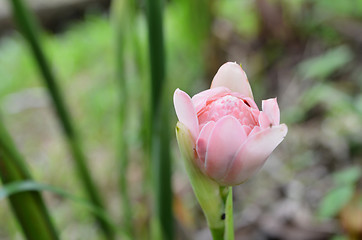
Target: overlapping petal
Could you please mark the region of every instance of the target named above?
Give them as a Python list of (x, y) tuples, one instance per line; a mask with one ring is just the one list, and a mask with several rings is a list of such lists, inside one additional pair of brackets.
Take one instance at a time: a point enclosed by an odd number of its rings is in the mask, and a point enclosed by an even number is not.
[(215, 125), (215, 122), (211, 121), (204, 125), (200, 133), (196, 142), (196, 150), (198, 154), (200, 162), (199, 161), (199, 166), (203, 168), (201, 169), (204, 169), (205, 161), (205, 157), (207, 149), (209, 138), (213, 129)]
[(243, 182), (252, 176), (255, 172), (261, 168), (266, 160), (273, 151), (283, 140), (287, 133), (288, 129), (285, 124), (281, 124), (281, 125), (268, 128), (261, 131), (249, 137), (245, 143), (241, 146), (236, 155), (235, 158), (230, 166), (229, 170), (222, 182), (228, 185), (235, 185), (239, 184)]
[(205, 159), (205, 166), (206, 174), (212, 178), (216, 180), (221, 179), (225, 174), (227, 170), (228, 166), (228, 162), (231, 162), (237, 150), (240, 146), (245, 140), (247, 136), (238, 120), (234, 117), (229, 115), (224, 117), (217, 121), (213, 129), (209, 138)]
[(280, 112), (276, 97), (271, 99), (263, 100), (262, 103), (262, 110), (268, 117), (273, 125), (279, 125), (280, 121)]
[(259, 115), (258, 120), (259, 124), (262, 129), (270, 127), (273, 125), (267, 114), (264, 112), (260, 112)]

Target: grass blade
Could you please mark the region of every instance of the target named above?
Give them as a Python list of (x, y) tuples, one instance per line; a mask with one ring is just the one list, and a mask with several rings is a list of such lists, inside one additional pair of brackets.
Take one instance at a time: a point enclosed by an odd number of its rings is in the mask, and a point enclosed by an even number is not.
[(151, 108), (154, 113), (158, 112), (162, 95), (163, 89), (163, 85), (165, 81), (165, 51), (164, 46), (163, 23), (163, 0), (147, 0), (147, 10), (148, 32), (149, 49), (151, 72)]
[(19, 181), (7, 184), (3, 186), (0, 190), (0, 200), (5, 198), (10, 197), (19, 193), (34, 191), (38, 192), (45, 191), (53, 193), (73, 201), (73, 202), (78, 203), (82, 206), (86, 208), (91, 212), (110, 224), (115, 230), (115, 227), (109, 218), (106, 212), (99, 208), (93, 205), (87, 200), (73, 195), (67, 192), (62, 189), (49, 185), (40, 183), (30, 180), (26, 180), (24, 181)]
[[(58, 238), (56, 230), (52, 222), (42, 198), (38, 192), (24, 192), (16, 194), (9, 197), (10, 204), (14, 213), (18, 220), (25, 236), (29, 240), (57, 240)], [(32, 179), (28, 171), (22, 158), (15, 148), (13, 143), (5, 129), (0, 118), (0, 178), (4, 184), (9, 184), (17, 181), (28, 180)]]
[(170, 154), (168, 116), (168, 102), (163, 101), (163, 93), (165, 82), (165, 55), (163, 29), (163, 0), (147, 0), (148, 42), (149, 40), (149, 52), (151, 72), (151, 100), (150, 107), (152, 115), (151, 121), (152, 137), (150, 145), (152, 153), (151, 153), (155, 191), (155, 206), (157, 221), (159, 223), (161, 232), (163, 239), (173, 239), (173, 225), (172, 202)]
[(126, 236), (130, 239), (134, 238), (132, 210), (128, 188), (127, 177), (127, 172), (129, 163), (128, 148), (127, 140), (129, 139), (127, 133), (127, 123), (128, 89), (126, 79), (127, 77), (125, 64), (126, 58), (126, 44), (130, 42), (130, 37), (133, 33), (131, 28), (134, 27), (135, 9), (137, 8), (133, 5), (133, 1), (127, 0), (123, 0), (121, 1), (114, 1), (112, 4), (112, 19), (115, 35), (116, 65), (116, 77), (119, 84), (119, 124), (120, 128), (118, 145), (118, 150), (120, 166), (120, 170), (119, 183), (122, 203), (123, 217), (123, 230)]
[[(44, 80), (54, 105), (56, 112), (68, 141), (69, 145), (80, 179), (87, 194), (91, 202), (96, 206), (104, 210), (104, 206), (94, 183), (89, 172), (85, 155), (80, 146), (79, 140), (73, 127), (71, 119), (66, 107), (55, 77), (47, 60), (44, 53), (38, 37), (38, 28), (32, 16), (22, 0), (11, 0), (10, 2), (13, 10), (13, 14), (24, 37), (27, 41)], [(96, 219), (107, 238), (108, 239), (114, 239), (114, 233), (111, 227), (101, 219), (95, 216)]]

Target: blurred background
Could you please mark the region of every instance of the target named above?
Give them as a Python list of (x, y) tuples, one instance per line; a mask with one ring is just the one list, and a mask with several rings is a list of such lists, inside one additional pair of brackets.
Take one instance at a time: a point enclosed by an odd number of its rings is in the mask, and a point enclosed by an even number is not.
[[(192, 192), (174, 136), (176, 117), (172, 105), (172, 93), (177, 87), (192, 95), (209, 87), (213, 76), (221, 65), (228, 61), (240, 63), (247, 74), (254, 93), (255, 101), (261, 108), (261, 100), (277, 96), (281, 112), (281, 122), (286, 123), (289, 129), (287, 137), (271, 156), (259, 174), (244, 184), (234, 188), (234, 215), (236, 239), (284, 239), (289, 240), (362, 239), (362, 4), (362, 0), (333, 1), (329, 0), (222, 0), (169, 0), (164, 2), (163, 19), (166, 75), (162, 100), (167, 109), (171, 147), (172, 192), (175, 239), (210, 239), (204, 216)], [(127, 21), (130, 27), (119, 30), (129, 39), (124, 44), (124, 85), (128, 98), (124, 132), (129, 162), (126, 173), (131, 208), (132, 224), (135, 229), (132, 239), (149, 239), (149, 223), (153, 217), (148, 180), (149, 164), (145, 163), (146, 154), (144, 135), (147, 118), (145, 112), (149, 74), (146, 9), (144, 0), (134, 1), (132, 8), (124, 10), (121, 25), (114, 24), (113, 2), (106, 0), (30, 0), (26, 3), (31, 9), (42, 29), (41, 34), (42, 45), (54, 72), (88, 160), (88, 166), (112, 219), (122, 232), (125, 220), (118, 180), (119, 172), (118, 154), (119, 132), (120, 85), (116, 76), (117, 28)], [(84, 194), (74, 173), (74, 167), (46, 89), (28, 46), (16, 27), (8, 0), (0, 0), (0, 107), (3, 120), (36, 181), (54, 186), (81, 198)], [(45, 191), (43, 196), (62, 239), (104, 239), (84, 204), (61, 195)], [(24, 239), (18, 223), (12, 213), (7, 201), (3, 199), (0, 203), (0, 240)]]

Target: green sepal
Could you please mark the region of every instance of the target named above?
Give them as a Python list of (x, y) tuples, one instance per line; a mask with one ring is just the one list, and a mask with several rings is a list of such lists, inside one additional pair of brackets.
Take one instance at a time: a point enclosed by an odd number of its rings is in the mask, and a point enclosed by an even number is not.
[(225, 224), (224, 218), (225, 210), (224, 202), (220, 193), (220, 186), (214, 181), (200, 171), (196, 164), (197, 156), (195, 149), (195, 142), (190, 132), (182, 123), (178, 122), (176, 126), (176, 135), (180, 151), (184, 160), (186, 170), (190, 180), (193, 190), (200, 205), (205, 215), (209, 227), (213, 236), (214, 240), (223, 239)]

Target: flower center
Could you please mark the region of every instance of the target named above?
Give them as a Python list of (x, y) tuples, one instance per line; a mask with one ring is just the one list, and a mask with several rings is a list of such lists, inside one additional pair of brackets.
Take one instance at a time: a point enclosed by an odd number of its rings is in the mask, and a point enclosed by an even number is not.
[(210, 99), (206, 102), (206, 106), (197, 113), (200, 126), (202, 128), (203, 125), (210, 121), (216, 122), (221, 118), (228, 115), (234, 116), (242, 125), (248, 126), (251, 128), (259, 124), (256, 120), (258, 116), (253, 116), (259, 111), (256, 111), (254, 115), (252, 109), (247, 101), (241, 98), (235, 96), (229, 95), (225, 95), (221, 97), (220, 96)]

